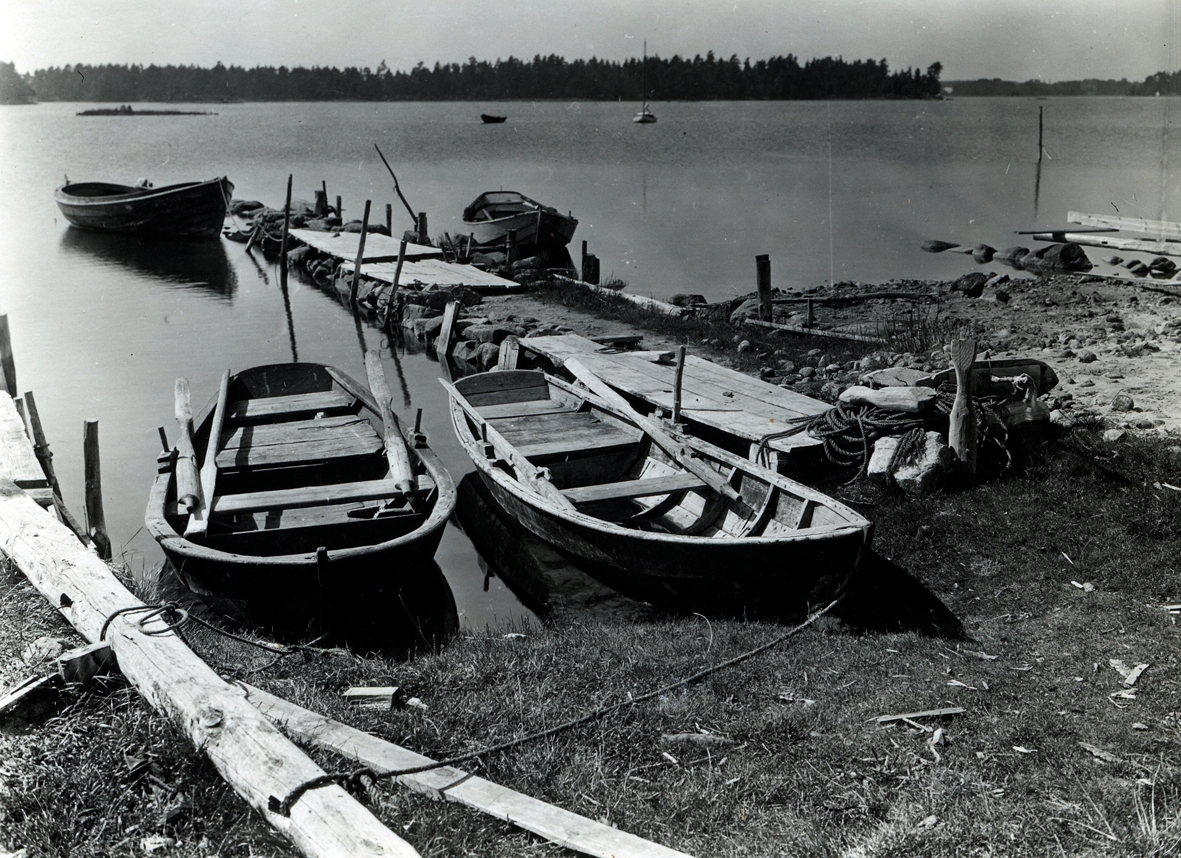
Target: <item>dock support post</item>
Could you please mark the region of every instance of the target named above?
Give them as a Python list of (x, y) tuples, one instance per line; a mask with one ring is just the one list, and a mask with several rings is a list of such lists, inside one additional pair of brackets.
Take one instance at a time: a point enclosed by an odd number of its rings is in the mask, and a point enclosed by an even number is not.
[(112, 556), (111, 543), (106, 531), (102, 497), (100, 466), (98, 420), (85, 420), (84, 425), (84, 440), (85, 508), (88, 533), (100, 558), (104, 560), (110, 560)]
[(517, 261), (517, 235), (516, 230), (508, 230), (506, 234), (506, 252), (507, 260), (510, 265)]
[(460, 307), (459, 300), (450, 300), (444, 309), (443, 322), (436, 340), (436, 354), (441, 363), (447, 360), (455, 323)]
[(580, 268), (579, 268), (583, 282), (589, 282), (586, 276), (587, 272), (588, 246), (587, 240), (582, 240), (581, 245), (581, 255)]
[(2, 372), (5, 389), (13, 399), (17, 398), (17, 388), (15, 364), (10, 335), (8, 318), (6, 314), (0, 316), (0, 372)]
[(682, 397), (683, 377), (686, 355), (686, 346), (682, 344), (677, 347), (677, 360), (675, 376), (673, 402), (672, 421), (675, 425), (681, 421), (681, 407)]
[(400, 243), (397, 263), (391, 289), (390, 301), (392, 302), (398, 291), (400, 278), (406, 255), (407, 243), (404, 237)]
[(392, 238), (392, 204), (388, 203), (385, 205), (386, 221), (386, 228), (387, 232)]
[(770, 259), (769, 254), (756, 255), (757, 291), (759, 306), (759, 318), (764, 321), (772, 321)]
[(280, 258), (281, 265), (285, 270), (286, 264), (291, 204), (293, 175), (289, 174), (286, 191), (286, 195), (284, 209), (284, 216), (281, 245)]
[(336, 212), (339, 218), (340, 216), (343, 223), (343, 216), (342, 199), (340, 195), (337, 195), (335, 199), (336, 201)]
[(416, 222), (417, 232), (417, 243), (426, 246), (430, 245), (428, 228), (427, 213), (423, 212), (419, 212)]
[(359, 238), (357, 255), (355, 261), (352, 281), (349, 296), (350, 305), (356, 306), (360, 275), (363, 259), (371, 204), (371, 200), (366, 200), (363, 213), (361, 232)]

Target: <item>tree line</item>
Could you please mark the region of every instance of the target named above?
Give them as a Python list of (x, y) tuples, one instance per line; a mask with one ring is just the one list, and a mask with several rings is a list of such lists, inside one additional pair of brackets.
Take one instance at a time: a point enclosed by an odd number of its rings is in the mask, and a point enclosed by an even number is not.
[(1181, 72), (1170, 73), (1162, 71), (1149, 76), (1143, 81), (1087, 79), (1055, 82), (1051, 83), (1034, 80), (1019, 82), (1002, 80), (998, 78), (956, 81), (947, 82), (946, 86), (953, 96), (1074, 96), (1097, 95), (1132, 96), (1181, 95)]
[(236, 66), (78, 65), (41, 69), (22, 77), (24, 82), (42, 101), (161, 102), (195, 101), (448, 100), (521, 100), (528, 99), (601, 100), (699, 100), (928, 98), (940, 96), (940, 62), (925, 69), (890, 70), (885, 59), (847, 61), (833, 56), (801, 62), (792, 54), (761, 60), (719, 59), (710, 51), (706, 56), (634, 59), (623, 62), (595, 59), (569, 61), (557, 55), (490, 61), (469, 58), (466, 63), (419, 65), (408, 71), (391, 71), (383, 60), (376, 70), (326, 67), (242, 67)]

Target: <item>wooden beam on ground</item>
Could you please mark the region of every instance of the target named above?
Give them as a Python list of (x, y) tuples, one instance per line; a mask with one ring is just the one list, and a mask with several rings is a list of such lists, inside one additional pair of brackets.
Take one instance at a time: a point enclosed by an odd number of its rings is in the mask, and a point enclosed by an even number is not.
[(1065, 233), (1055, 233), (1039, 232), (1032, 235), (1033, 240), (1057, 243), (1072, 243), (1080, 245), (1106, 248), (1127, 251), (1136, 251), (1168, 256), (1181, 256), (1181, 242), (1172, 240), (1156, 241), (1151, 240), (1111, 237), (1104, 238), (1089, 234), (1069, 232)]
[(1181, 223), (1102, 214), (1092, 214), (1070, 211), (1067, 215), (1067, 221), (1087, 226), (1102, 227), (1146, 235), (1162, 239), (1181, 239)]
[[(452, 767), (391, 778), (396, 782), (431, 797), (459, 803), (522, 828), (570, 850), (599, 858), (689, 858), (685, 854), (554, 806)], [(298, 739), (320, 745), (381, 773), (427, 765), (434, 761), (424, 756), (298, 706), (254, 687), (243, 684), (249, 701), (268, 717)]]
[(945, 717), (964, 713), (965, 710), (961, 707), (946, 707), (944, 708), (899, 714), (878, 716), (869, 720), (877, 722), (879, 724), (885, 724), (900, 720), (915, 720), (923, 718)]
[(107, 565), (79, 543), (67, 528), (33, 502), (9, 480), (0, 481), (0, 548), (36, 587), (87, 640), (97, 643), (104, 634), (125, 677), (155, 709), (169, 718), (209, 758), (231, 787), (303, 854), (320, 858), (357, 858), (361, 856), (408, 858), (419, 855), (337, 785), (305, 791), (286, 817), (270, 809), (272, 799), (282, 800), (300, 785), (325, 773), (251, 706), (242, 690), (226, 683), (157, 618), (140, 626), (147, 616), (142, 604), (118, 582)]
[(875, 344), (884, 344), (887, 342), (882, 338), (840, 331), (824, 330), (809, 327), (762, 321), (757, 319), (748, 318), (744, 320), (744, 324), (823, 338), (840, 339)]

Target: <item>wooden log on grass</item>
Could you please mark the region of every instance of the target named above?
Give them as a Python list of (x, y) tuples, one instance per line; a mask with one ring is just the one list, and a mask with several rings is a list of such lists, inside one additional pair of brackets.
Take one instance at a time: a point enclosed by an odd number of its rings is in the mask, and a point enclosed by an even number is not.
[(211, 761), (229, 785), (304, 855), (316, 858), (345, 858), (387, 856), (409, 858), (419, 853), (385, 827), (341, 787), (333, 785), (305, 791), (286, 816), (271, 808), (301, 785), (325, 773), (254, 709), (241, 689), (228, 685), (158, 618), (149, 621), (141, 603), (117, 581), (106, 564), (79, 543), (70, 531), (9, 481), (0, 481), (0, 548), (88, 642), (98, 642), (104, 633), (123, 674), (152, 707), (170, 719)]

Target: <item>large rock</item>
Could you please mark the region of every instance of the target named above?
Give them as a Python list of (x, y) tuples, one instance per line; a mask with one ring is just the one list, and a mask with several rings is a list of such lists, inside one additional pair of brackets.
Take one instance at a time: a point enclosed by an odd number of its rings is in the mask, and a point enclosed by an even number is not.
[(852, 386), (839, 395), (840, 401), (848, 404), (873, 406), (886, 411), (917, 414), (930, 411), (939, 395), (937, 391), (928, 387), (886, 387), (877, 389), (861, 386)]
[(1094, 267), (1079, 244), (1069, 243), (1054, 244), (1030, 253), (1020, 259), (1021, 267), (1028, 268), (1058, 271), (1087, 271)]
[(1028, 248), (1020, 246), (1006, 248), (994, 255), (994, 260), (1005, 262), (1012, 264), (1016, 264), (1030, 252)]
[(732, 312), (729, 319), (731, 323), (741, 323), (745, 318), (759, 318), (759, 301), (757, 297), (753, 297), (745, 300)]
[(909, 456), (895, 467), (893, 474), (894, 481), (903, 491), (912, 496), (920, 496), (929, 494), (939, 487), (946, 475), (951, 472), (955, 459), (955, 454), (946, 444), (939, 433), (931, 431), (926, 433), (922, 442), (914, 456)]
[(891, 483), (892, 479), (890, 468), (901, 439), (898, 435), (888, 435), (880, 438), (875, 441), (872, 454), (868, 464), (866, 474), (867, 478), (882, 485), (887, 485)]
[(686, 293), (675, 293), (670, 297), (669, 301), (672, 305), (682, 307), (698, 306), (707, 304), (707, 300), (703, 295)]
[(982, 272), (972, 272), (961, 277), (954, 282), (950, 288), (950, 291), (959, 291), (964, 293), (967, 297), (978, 298), (982, 294), (985, 283), (989, 280), (989, 276)]
[(464, 330), (464, 337), (480, 343), (491, 343), (498, 346), (510, 335), (517, 335), (517, 330), (493, 325), (474, 325)]

